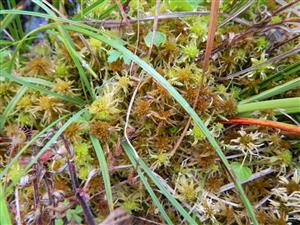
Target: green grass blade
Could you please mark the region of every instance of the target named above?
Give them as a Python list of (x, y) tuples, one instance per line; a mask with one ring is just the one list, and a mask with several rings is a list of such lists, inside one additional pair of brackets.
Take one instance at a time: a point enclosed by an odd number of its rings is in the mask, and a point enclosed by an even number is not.
[[(73, 61), (79, 72), (80, 78), (83, 85), (83, 90), (87, 89), (92, 99), (95, 99), (95, 94), (86, 76), (78, 58), (77, 57), (77, 53), (74, 48), (72, 44), (72, 41), (68, 34), (63, 30), (62, 31), (61, 26), (60, 26), (56, 24), (52, 24), (50, 25), (48, 24), (40, 28), (35, 29), (34, 31), (30, 32), (31, 34), (39, 32), (46, 29), (47, 26), (54, 26), (58, 29), (61, 34), (63, 38), (64, 45), (65, 45)], [(56, 17), (55, 13), (40, 1), (36, 0), (32, 1), (45, 10), (48, 14), (27, 11), (17, 10), (0, 10), (0, 14), (7, 14), (26, 15), (40, 17), (47, 19), (51, 19), (55, 21), (66, 22), (74, 24), (79, 24), (70, 20)], [(14, 61), (13, 62), (13, 59), (10, 67), (10, 72)], [(23, 40), (21, 44), (20, 42), (20, 47), (23, 43)], [(28, 37), (29, 33), (25, 36)], [(14, 54), (13, 58), (16, 56)]]
[(78, 14), (73, 17), (74, 20), (82, 19), (82, 18), (90, 13), (99, 7), (103, 4), (104, 4), (108, 1), (106, 0), (98, 0), (96, 1), (89, 6), (82, 10), (82, 12)]
[(156, 205), (165, 221), (168, 223), (166, 224), (173, 224), (171, 220), (165, 211), (159, 200), (155, 194), (153, 190), (147, 180), (142, 171), (138, 166), (136, 161), (135, 160), (134, 156), (130, 153), (131, 149), (128, 146), (130, 145), (126, 144), (128, 145), (123, 145), (125, 151), (131, 163), (137, 172), (144, 185), (146, 189), (150, 195), (155, 205)]
[(6, 15), (0, 23), (0, 33), (2, 33), (4, 29), (6, 29), (12, 22), (17, 16), (18, 15), (11, 14), (10, 15)]
[(0, 174), (0, 181), (3, 177), (3, 176), (7, 174), (7, 173), (14, 163), (16, 163), (19, 157), (24, 153), (26, 149), (32, 145), (37, 139), (51, 128), (69, 116), (70, 116), (70, 114), (63, 116), (50, 124), (45, 128), (37, 134), (24, 146), (23, 146), (9, 163), (9, 165), (8, 163)]
[(8, 117), (11, 113), (15, 107), (17, 103), (21, 98), (27, 90), (27, 87), (24, 86), (20, 88), (17, 93), (9, 103), (5, 109), (2, 115), (0, 115), (0, 129), (1, 131)]
[(192, 108), (189, 104), (169, 82), (163, 77), (151, 66), (120, 44), (116, 41), (105, 37), (96, 33), (78, 27), (65, 25), (63, 27), (68, 30), (72, 30), (89, 36), (99, 40), (111, 46), (119, 51), (126, 57), (127, 57), (139, 65), (150, 75), (162, 86), (166, 89), (169, 93), (184, 109), (192, 118), (198, 127), (199, 126), (218, 155), (228, 171), (236, 178), (235, 182), (236, 188), (240, 194), (242, 201), (248, 212), (248, 214), (254, 224), (256, 225), (258, 224), (253, 207), (245, 194), (243, 189), (240, 183), (239, 179), (232, 170), (229, 163), (217, 142), (213, 136), (210, 133), (208, 129), (200, 118), (197, 114)]
[[(21, 171), (16, 179), (17, 180), (18, 180), (27, 173), (30, 169), (37, 161), (41, 156), (57, 139), (70, 124), (77, 120), (80, 116), (85, 110), (86, 109), (82, 109), (74, 115), (57, 131), (52, 137), (43, 147), (31, 160), (27, 165), (24, 170)], [(12, 190), (13, 188), (16, 184), (16, 182), (12, 182), (7, 188), (7, 190)]]
[(56, 97), (60, 99), (74, 104), (79, 106), (84, 104), (84, 100), (78, 97), (72, 97), (60, 94), (57, 93), (44, 88), (33, 84), (24, 80), (21, 78), (13, 76), (9, 74), (2, 70), (0, 75), (10, 80), (25, 86), (25, 87), (30, 88), (34, 90), (40, 91), (40, 92), (51, 96)]
[(47, 30), (51, 28), (55, 28), (57, 25), (53, 23), (49, 24), (47, 24), (39, 27), (26, 34), (20, 41), (18, 41), (14, 51), (11, 58), (8, 71), (11, 72), (15, 63), (15, 59), (18, 53), (22, 47), (25, 43), (30, 37), (31, 36), (37, 33)]
[[(75, 22), (60, 18), (56, 21), (62, 21), (79, 26), (63, 26), (65, 29), (79, 32), (99, 40), (113, 47), (121, 52), (125, 56), (132, 60), (138, 64), (155, 79), (165, 88), (166, 88), (171, 95), (176, 99), (193, 119), (196, 124), (202, 129), (203, 133), (207, 136), (208, 140), (216, 151), (222, 161), (227, 169), (233, 174), (235, 173), (230, 169), (230, 166), (221, 149), (214, 138), (211, 135), (200, 118), (183, 97), (177, 92), (175, 88), (170, 85), (166, 80), (149, 65), (117, 42), (117, 41), (105, 37), (96, 33), (89, 31), (90, 30), (94, 30), (96, 29), (89, 26), (76, 23)], [(255, 214), (252, 206), (246, 196), (237, 177), (235, 184), (243, 203), (248, 211), (248, 214), (254, 224), (258, 224), (256, 220)], [(46, 18), (53, 19), (51, 16), (43, 14), (29, 12), (17, 10), (1, 10), (0, 14), (23, 14), (43, 17)]]
[(40, 78), (30, 77), (22, 77), (20, 78), (27, 82), (35, 84), (42, 85), (47, 87), (51, 87), (51, 89), (54, 85), (54, 83)]
[(264, 80), (259, 84), (258, 85), (259, 89), (263, 89), (264, 88), (271, 82), (275, 82), (281, 80), (285, 75), (285, 77), (291, 75), (300, 71), (300, 62), (297, 62), (297, 63), (290, 65), (286, 67), (280, 71)]
[(85, 109), (83, 109), (81, 110), (75, 114), (65, 123), (63, 125), (52, 137), (43, 147), (37, 154), (30, 162), (26, 167), (24, 172), (26, 172), (31, 168), (33, 164), (37, 162), (37, 161), (44, 152), (52, 145), (63, 132), (70, 124), (74, 122), (84, 113)]
[(99, 164), (101, 173), (102, 175), (105, 188), (106, 196), (108, 203), (109, 209), (112, 213), (114, 207), (113, 206), (113, 199), (109, 172), (107, 164), (103, 150), (99, 141), (95, 136), (91, 135), (90, 134), (90, 138), (96, 153), (96, 155), (98, 159)]
[(124, 150), (128, 156), (133, 166), (136, 168), (140, 166), (149, 177), (152, 181), (159, 189), (161, 192), (169, 201), (176, 209), (188, 222), (188, 224), (195, 225), (197, 225), (196, 221), (191, 217), (181, 205), (174, 197), (173, 195), (169, 193), (166, 189), (160, 182), (157, 178), (149, 168), (144, 162), (144, 161), (139, 158), (135, 158), (135, 149), (134, 151), (130, 145), (129, 145), (127, 141), (122, 142), (122, 144)]
[(64, 30), (59, 27), (59, 30), (63, 37), (63, 41), (74, 63), (79, 73), (81, 81), (82, 81), (83, 87), (85, 87), (89, 93), (93, 101), (96, 97), (95, 94), (91, 86), (82, 66), (78, 57), (78, 55), (75, 49), (71, 39), (68, 33)]
[(9, 225), (13, 224), (11, 222), (9, 213), (6, 201), (6, 198), (4, 190), (0, 181), (0, 224), (3, 225)]
[(295, 88), (300, 87), (300, 78), (297, 78), (284, 84), (280, 85), (256, 95), (244, 100), (239, 103), (240, 104), (250, 103), (251, 102), (263, 100), (268, 98), (282, 93)]
[[(18, 15), (15, 19), (15, 22), (17, 30), (16, 32), (17, 32), (19, 38), (18, 38), (19, 40), (22, 36), (23, 37), (24, 34), (22, 26), (21, 20), (19, 16)], [(16, 8), (17, 7), (16, 2), (15, 0), (10, 0), (11, 6), (12, 8)]]
[(293, 98), (288, 98), (272, 100), (256, 102), (253, 103), (239, 104), (237, 110), (239, 114), (246, 113), (255, 112), (255, 111), (271, 109), (282, 109), (286, 111), (287, 112), (294, 112), (292, 113), (300, 112), (300, 97), (295, 97)]
[[(99, 32), (99, 29), (89, 26), (85, 24), (80, 23), (80, 22), (54, 16), (43, 13), (37, 12), (28, 11), (20, 10), (0, 10), (0, 15), (3, 14), (21, 15), (25, 15), (30, 16), (39, 17), (50, 20), (59, 21), (57, 22), (67, 23), (81, 27), (85, 29), (94, 31), (95, 32)], [(48, 25), (43, 25), (46, 26)], [(38, 29), (37, 27), (36, 29)]]
[[(60, 33), (62, 37), (62, 40), (70, 55), (79, 73), (83, 88), (83, 90), (87, 89), (93, 101), (96, 97), (95, 94), (91, 86), (78, 57), (78, 56), (71, 38), (68, 33), (64, 30), (62, 26), (58, 25), (57, 24), (57, 28)], [(50, 15), (53, 17), (56, 22), (57, 18), (56, 14), (41, 1), (37, 0), (32, 1), (43, 9)]]
[[(273, 83), (281, 80), (298, 72), (299, 70), (300, 72), (300, 62), (287, 66), (283, 69), (275, 74), (268, 77), (257, 85), (256, 87), (259, 92), (262, 90), (266, 89), (269, 84), (273, 82)], [(242, 99), (251, 95), (254, 94), (254, 90), (249, 90), (249, 88), (245, 88), (241, 93), (240, 95)]]
[(137, 167), (137, 172), (139, 176), (150, 196), (153, 201), (154, 204), (158, 209), (166, 223), (170, 225), (173, 225), (173, 223), (165, 211), (159, 200), (155, 194), (147, 180), (147, 178), (143, 175), (142, 171), (138, 168)]

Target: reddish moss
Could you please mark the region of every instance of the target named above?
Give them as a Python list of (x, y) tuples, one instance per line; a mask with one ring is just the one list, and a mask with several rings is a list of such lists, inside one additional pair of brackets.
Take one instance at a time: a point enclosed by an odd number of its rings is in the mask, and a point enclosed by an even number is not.
[(92, 123), (90, 127), (91, 133), (91, 134), (96, 136), (99, 140), (104, 141), (106, 141), (107, 140), (109, 136), (109, 132), (110, 124), (106, 122), (100, 121), (96, 121)]

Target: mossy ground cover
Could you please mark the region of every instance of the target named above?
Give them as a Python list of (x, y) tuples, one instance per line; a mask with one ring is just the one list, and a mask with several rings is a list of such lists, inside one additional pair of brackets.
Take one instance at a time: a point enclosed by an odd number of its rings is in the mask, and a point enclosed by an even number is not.
[(298, 1), (211, 1), (151, 1), (135, 0), (129, 1), (109, 0), (64, 2), (35, 0), (31, 2), (4, 1), (1, 5), (0, 100), (0, 198), (0, 224), (212, 224), (297, 224), (300, 220), (300, 167), (299, 163), (300, 135), (300, 63), (299, 20), (300, 10)]

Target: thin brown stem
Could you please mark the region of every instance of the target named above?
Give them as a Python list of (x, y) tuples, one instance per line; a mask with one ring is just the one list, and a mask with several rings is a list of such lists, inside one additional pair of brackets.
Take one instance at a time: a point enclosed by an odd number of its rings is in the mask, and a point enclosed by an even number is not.
[(281, 7), (276, 10), (272, 13), (272, 16), (274, 16), (278, 14), (286, 9), (299, 2), (300, 2), (300, 0), (296, 0), (292, 1)]
[(160, 4), (160, 0), (156, 0), (155, 12), (155, 16), (153, 25), (152, 36), (150, 45), (148, 53), (148, 57), (150, 58), (151, 52), (153, 47), (154, 37), (155, 39), (155, 34), (157, 30), (158, 24), (158, 13)]
[[(96, 225), (91, 211), (86, 199), (82, 193), (82, 192), (79, 187), (79, 182), (76, 174), (76, 170), (74, 165), (70, 159), (67, 159), (67, 164), (69, 171), (71, 180), (72, 188), (73, 191), (77, 200), (81, 206), (82, 207), (85, 220), (86, 224), (89, 225)], [(63, 141), (66, 148), (71, 158), (73, 157), (73, 153), (71, 149), (70, 145), (66, 139), (62, 136)]]
[[(193, 103), (193, 110), (195, 110), (200, 94), (200, 90), (204, 87), (204, 82), (209, 63), (210, 58), (212, 51), (214, 38), (217, 26), (217, 21), (219, 4), (219, 0), (216, 0), (211, 2), (210, 20), (209, 24), (208, 33), (208, 39), (206, 45), (205, 56), (203, 66), (203, 70), (200, 82), (197, 90), (197, 94), (195, 99)], [(174, 154), (179, 147), (183, 139), (186, 134), (191, 123), (192, 119), (190, 116), (189, 119), (180, 137), (176, 143), (171, 153)]]
[[(207, 11), (194, 11), (192, 12), (178, 12), (163, 14), (161, 14), (157, 16), (159, 20), (170, 19), (174, 19), (192, 16), (203, 15), (207, 15), (211, 12)], [(125, 26), (129, 25), (121, 22), (123, 21), (115, 20), (101, 20), (89, 19), (85, 19), (81, 22), (88, 23), (90, 23), (101, 26), (107, 28), (112, 28), (121, 26)], [(135, 23), (151, 21), (155, 19), (155, 16), (145, 16), (147, 17), (132, 19), (128, 19), (129, 24)], [(252, 23), (244, 19), (238, 18), (236, 17), (232, 19), (232, 21), (248, 26), (252, 26)], [(233, 16), (231, 14), (221, 13), (220, 15), (226, 18), (229, 18)]]
[(126, 25), (129, 26), (129, 27), (131, 31), (133, 30), (132, 26), (129, 21), (127, 17), (127, 16), (126, 12), (125, 12), (123, 7), (120, 1), (121, 0), (114, 0), (117, 5), (119, 9), (124, 22), (125, 22)]

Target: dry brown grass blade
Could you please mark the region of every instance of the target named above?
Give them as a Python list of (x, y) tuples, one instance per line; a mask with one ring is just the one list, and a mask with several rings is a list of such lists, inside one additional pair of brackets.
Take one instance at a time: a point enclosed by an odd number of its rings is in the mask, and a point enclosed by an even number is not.
[(208, 40), (207, 40), (205, 53), (203, 67), (203, 73), (200, 86), (203, 86), (204, 77), (205, 77), (208, 67), (211, 54), (213, 47), (213, 43), (217, 26), (217, 21), (219, 4), (219, 0), (213, 0), (215, 1), (211, 1), (210, 21), (209, 23), (208, 34)]
[[(209, 23), (208, 34), (208, 38), (207, 40), (205, 53), (203, 66), (203, 70), (200, 83), (199, 84), (198, 92), (193, 104), (193, 109), (195, 109), (197, 103), (199, 98), (200, 90), (204, 85), (204, 79), (206, 75), (209, 64), (210, 59), (213, 47), (213, 45), (215, 34), (217, 27), (217, 21), (219, 4), (219, 0), (218, 0), (211, 1), (210, 21)], [(171, 153), (173, 155), (179, 147), (190, 125), (191, 121), (191, 117), (190, 117), (180, 137), (176, 143)]]

